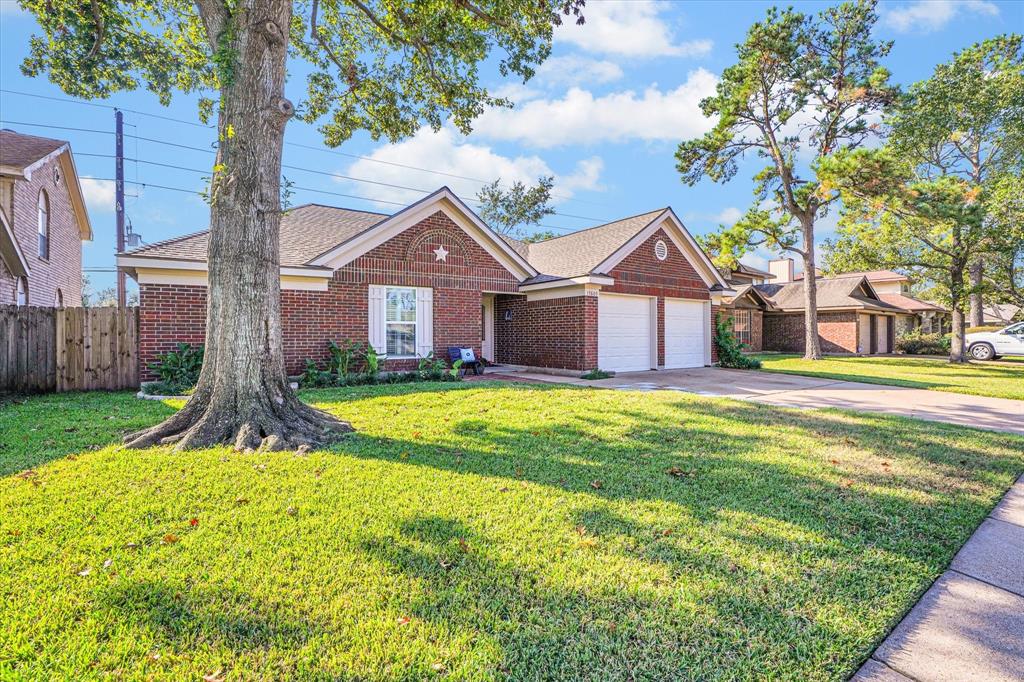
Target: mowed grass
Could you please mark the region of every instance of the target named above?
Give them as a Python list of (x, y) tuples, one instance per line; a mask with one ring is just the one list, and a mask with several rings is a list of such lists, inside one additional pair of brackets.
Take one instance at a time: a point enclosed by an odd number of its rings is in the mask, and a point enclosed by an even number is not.
[(908, 387), (973, 395), (1024, 400), (1024, 364), (970, 362), (966, 364), (955, 364), (943, 359), (906, 357), (830, 356), (818, 361), (808, 361), (797, 355), (775, 354), (760, 354), (755, 357), (761, 360), (763, 371)]
[(846, 679), (937, 576), (1024, 467), (1024, 438), (875, 415), (794, 411), (667, 392), (641, 393), (542, 386), (473, 383), (328, 390), (303, 394), (305, 399), (353, 421), (359, 432), (324, 452), (247, 454), (218, 449), (178, 454), (164, 448), (126, 452), (115, 445), (124, 431), (152, 424), (174, 408), (122, 394), (61, 394), (0, 405), (0, 679), (197, 679), (498, 680)]

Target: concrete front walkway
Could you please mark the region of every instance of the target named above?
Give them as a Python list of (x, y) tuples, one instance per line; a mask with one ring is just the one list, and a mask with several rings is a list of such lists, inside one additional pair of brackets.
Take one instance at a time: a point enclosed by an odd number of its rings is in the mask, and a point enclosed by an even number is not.
[[(508, 376), (529, 380), (626, 390), (673, 390), (759, 402), (785, 407), (808, 408), (830, 407), (889, 414), (1020, 434), (1024, 434), (1024, 401), (925, 390), (764, 372), (713, 368), (623, 373), (608, 379), (589, 381), (571, 377), (523, 372), (509, 372)], [(506, 374), (502, 370), (495, 368), (497, 374)]]
[(935, 582), (918, 603), (898, 625), (853, 678), (853, 682), (933, 682), (977, 680), (987, 682), (1024, 681), (1024, 477), (1021, 477), (955, 557), (949, 569)]

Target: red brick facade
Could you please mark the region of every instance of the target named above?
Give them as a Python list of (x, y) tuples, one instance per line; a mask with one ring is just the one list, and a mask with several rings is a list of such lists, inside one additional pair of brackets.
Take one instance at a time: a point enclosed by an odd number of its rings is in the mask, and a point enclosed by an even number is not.
[[(82, 245), (80, 229), (72, 205), (67, 183), (76, 182), (76, 178), (65, 178), (62, 172), (55, 180), (54, 169), (60, 170), (59, 157), (31, 171), (32, 180), (0, 179), (0, 205), (11, 222), (20, 248), (30, 270), (28, 277), (28, 305), (48, 307), (54, 306), (58, 289), (65, 306), (81, 306)], [(46, 192), (49, 209), (49, 257), (44, 259), (39, 255), (37, 209), (40, 190)], [(0, 305), (16, 303), (16, 279), (0, 259)]]
[(760, 352), (764, 349), (763, 342), (763, 320), (764, 316), (763, 311), (757, 308), (738, 305), (732, 305), (722, 308), (722, 315), (735, 319), (735, 312), (742, 310), (749, 314), (750, 337), (749, 342), (743, 341), (747, 344), (743, 351), (753, 353)]
[[(494, 354), (498, 363), (587, 371), (598, 366), (598, 292), (578, 289), (571, 296), (528, 301), (515, 276), (440, 211), (335, 271), (326, 291), (282, 290), (282, 328), (286, 370), (291, 374), (300, 373), (307, 359), (323, 362), (328, 358), (327, 341), (368, 341), (370, 285), (426, 287), (433, 291), (433, 346), (437, 355), (445, 357), (447, 346), (471, 346), (481, 355), (481, 317), (482, 293), (494, 294)], [(611, 270), (616, 283), (604, 291), (658, 298), (658, 365), (664, 364), (664, 298), (709, 299), (708, 287), (664, 231), (658, 231)], [(205, 286), (141, 284), (140, 357), (144, 367), (179, 342), (203, 343), (205, 325)], [(392, 360), (385, 363), (386, 370), (407, 369), (416, 365), (416, 360)], [(664, 262), (655, 258), (655, 245), (660, 239), (669, 249)], [(435, 251), (442, 246), (448, 255), (440, 262)]]
[(581, 295), (543, 300), (527, 301), (525, 295), (511, 296), (500, 295), (495, 297), (495, 350), (497, 363), (586, 371), (597, 367), (597, 296)]
[[(369, 314), (368, 288), (370, 284), (432, 288), (433, 292), (433, 344), (438, 356), (446, 357), (447, 346), (470, 346), (481, 354), (481, 292), (516, 292), (518, 280), (440, 211), (335, 271), (326, 291), (282, 290), (282, 328), (286, 370), (291, 374), (300, 373), (307, 358), (323, 363), (328, 358), (327, 341), (351, 340), (365, 343), (368, 338)], [(141, 284), (140, 289), (140, 357), (143, 367), (180, 341), (196, 344), (203, 342), (205, 327), (205, 286)], [(384, 363), (387, 370), (415, 368), (417, 360), (395, 360)], [(442, 246), (448, 252), (445, 261), (438, 261), (434, 250)]]
[[(805, 328), (803, 311), (798, 313), (766, 314), (763, 319), (763, 344), (765, 350), (785, 352), (805, 352)], [(856, 353), (858, 336), (857, 313), (850, 312), (818, 312), (818, 331), (822, 351), (826, 353)]]

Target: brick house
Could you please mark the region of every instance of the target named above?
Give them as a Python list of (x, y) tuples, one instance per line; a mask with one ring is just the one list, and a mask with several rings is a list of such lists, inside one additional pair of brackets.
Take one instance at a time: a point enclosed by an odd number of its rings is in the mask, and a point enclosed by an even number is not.
[(69, 142), (27, 135), (5, 129), (0, 131), (0, 305), (7, 304), (56, 307), (81, 305), (82, 269), (82, 240), (92, 239), (92, 230)]
[[(879, 273), (858, 272), (817, 279), (818, 333), (823, 353), (873, 354), (893, 352), (896, 337), (913, 325), (906, 320), (916, 318), (919, 309), (939, 307), (909, 297), (909, 293), (891, 293), (884, 280), (879, 284), (886, 293), (881, 293), (872, 278), (890, 280)], [(749, 325), (751, 350), (803, 353), (805, 349), (804, 284), (802, 277), (794, 277), (792, 258), (770, 261), (770, 272), (756, 271), (746, 279), (750, 284), (738, 284), (744, 275), (730, 275), (734, 292), (724, 297), (722, 308), (734, 316), (734, 331), (737, 327), (737, 319), (745, 319)]]
[[(621, 371), (704, 366), (713, 363), (711, 320), (726, 283), (670, 208), (662, 209), (531, 245), (497, 234), (447, 188), (443, 188), (391, 216), (311, 204), (288, 210), (282, 220), (280, 236), (282, 317), (286, 369), (291, 373), (300, 372), (306, 359), (325, 361), (328, 341), (348, 339), (372, 344), (385, 357), (384, 370), (407, 369), (432, 352), (444, 358), (448, 346), (473, 347), (478, 355), (494, 363), (580, 372), (596, 368)], [(119, 253), (117, 265), (140, 284), (140, 358), (144, 366), (178, 342), (203, 343), (206, 318), (206, 231)]]
[(721, 313), (731, 318), (733, 332), (737, 340), (746, 345), (745, 350), (751, 352), (759, 352), (763, 350), (763, 313), (770, 305), (767, 299), (755, 288), (774, 279), (774, 275), (770, 273), (739, 262), (734, 269), (723, 269), (722, 275), (733, 292), (723, 298)]

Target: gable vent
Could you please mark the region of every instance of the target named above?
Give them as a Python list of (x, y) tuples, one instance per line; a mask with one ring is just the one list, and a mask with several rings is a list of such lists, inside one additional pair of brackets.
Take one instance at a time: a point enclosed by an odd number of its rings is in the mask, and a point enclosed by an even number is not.
[(658, 260), (663, 261), (667, 259), (668, 255), (668, 250), (666, 245), (663, 240), (658, 240), (654, 246), (654, 251), (655, 255)]

